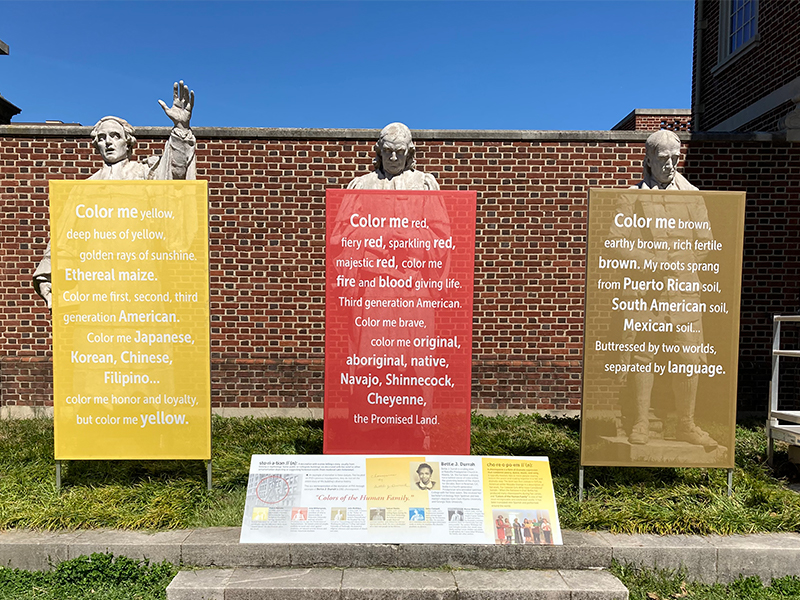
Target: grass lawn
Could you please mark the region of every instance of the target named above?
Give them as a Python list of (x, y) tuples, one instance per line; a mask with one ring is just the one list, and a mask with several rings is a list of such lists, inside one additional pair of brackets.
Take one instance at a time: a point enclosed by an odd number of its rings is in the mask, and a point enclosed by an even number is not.
[(0, 567), (0, 600), (160, 600), (166, 597), (165, 589), (177, 571), (173, 565), (166, 563), (152, 565), (122, 557), (115, 558), (107, 554), (94, 554), (90, 557), (81, 557), (60, 563), (52, 572), (31, 572)]
[(792, 576), (774, 579), (766, 587), (758, 577), (741, 577), (728, 585), (710, 585), (688, 581), (684, 577), (682, 573), (641, 569), (615, 564), (611, 570), (628, 588), (631, 600), (678, 600), (682, 598), (689, 600), (772, 600), (800, 598), (800, 578)]
[[(199, 461), (70, 461), (64, 465), (62, 492), (55, 490), (52, 420), (0, 420), (0, 528), (68, 529), (101, 527), (154, 530), (216, 526), (240, 526), (251, 454), (320, 454), (322, 450), (322, 420), (213, 418), (214, 490), (205, 490), (205, 466)], [(738, 427), (733, 497), (727, 497), (726, 471), (716, 469), (650, 468), (585, 468), (587, 499), (582, 505), (577, 502), (577, 476), (579, 461), (578, 420), (551, 420), (533, 414), (514, 417), (487, 417), (472, 415), (472, 453), (486, 455), (549, 456), (561, 522), (565, 529), (608, 530), (615, 532), (681, 533), (692, 534), (800, 531), (800, 496), (786, 487), (786, 477), (796, 477), (795, 467), (788, 463), (784, 447), (776, 455), (779, 479), (766, 465), (766, 439), (760, 427)]]

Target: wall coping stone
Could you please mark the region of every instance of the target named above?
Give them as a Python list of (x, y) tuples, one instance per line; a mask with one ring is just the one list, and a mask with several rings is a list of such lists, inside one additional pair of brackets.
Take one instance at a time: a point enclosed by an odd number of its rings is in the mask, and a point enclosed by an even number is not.
[[(421, 129), (412, 131), (414, 138), (419, 140), (510, 141), (607, 142), (644, 142), (652, 132), (641, 132), (624, 130), (512, 130)], [(198, 139), (266, 139), (335, 140), (377, 140), (380, 129), (303, 128), (212, 127), (194, 127), (193, 132)], [(10, 124), (0, 126), (0, 137), (34, 137), (89, 138), (92, 126), (61, 124)], [(683, 141), (721, 141), (766, 142), (779, 141), (783, 139), (771, 133), (727, 133), (717, 132), (687, 133), (683, 132), (678, 134)], [(171, 131), (171, 127), (156, 127), (142, 126), (136, 128), (136, 136), (166, 138)]]

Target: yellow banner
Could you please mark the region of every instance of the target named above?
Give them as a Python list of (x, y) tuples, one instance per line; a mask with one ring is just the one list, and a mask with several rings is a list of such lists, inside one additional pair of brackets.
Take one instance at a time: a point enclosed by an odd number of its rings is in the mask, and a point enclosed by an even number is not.
[(207, 189), (205, 181), (50, 181), (51, 251), (53, 292), (53, 331), (55, 459), (210, 459), (210, 369), (209, 346)]
[(583, 465), (714, 467), (732, 468), (734, 463), (739, 317), (745, 201), (744, 192), (673, 191), (608, 189), (590, 190), (588, 233), (581, 451)]

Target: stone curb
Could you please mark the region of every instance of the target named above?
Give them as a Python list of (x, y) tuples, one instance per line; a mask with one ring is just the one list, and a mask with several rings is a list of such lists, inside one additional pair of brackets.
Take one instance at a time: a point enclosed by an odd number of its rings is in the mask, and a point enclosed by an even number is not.
[(426, 544), (239, 544), (239, 527), (231, 527), (149, 533), (112, 530), (94, 530), (63, 532), (39, 532), (16, 530), (0, 532), (0, 566), (34, 570), (46, 570), (63, 561), (96, 552), (104, 552), (157, 562), (166, 561), (187, 567), (360, 568), (370, 567), (387, 568), (434, 569), (443, 567), (511, 570), (556, 569), (576, 570), (609, 567), (612, 561), (660, 569), (685, 569), (689, 577), (707, 583), (728, 583), (740, 575), (758, 575), (765, 583), (775, 576), (800, 575), (800, 534), (790, 533), (722, 536), (686, 536), (628, 535), (599, 532), (563, 531), (564, 546), (517, 546)]
[(415, 600), (627, 600), (630, 594), (623, 584), (609, 573), (601, 571), (550, 570), (546, 571), (411, 571), (376, 569), (337, 569), (237, 568), (216, 570), (181, 571), (167, 589), (167, 600), (372, 600), (376, 599)]

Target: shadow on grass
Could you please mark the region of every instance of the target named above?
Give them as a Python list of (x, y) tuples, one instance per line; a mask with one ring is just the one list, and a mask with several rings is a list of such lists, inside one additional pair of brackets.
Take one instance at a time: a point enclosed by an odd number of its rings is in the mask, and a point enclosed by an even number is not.
[[(252, 418), (230, 419), (214, 417), (212, 421), (212, 466), (214, 486), (229, 489), (247, 484), (251, 456), (255, 454), (321, 454), (323, 421), (286, 418), (260, 419)], [(128, 484), (134, 485), (142, 482), (196, 481), (204, 486), (206, 481), (206, 462), (199, 460), (171, 460), (155, 461), (133, 460), (65, 460), (61, 483), (65, 486)]]
[(62, 484), (64, 488), (80, 486), (115, 485), (135, 485), (147, 482), (160, 482), (164, 483), (176, 480), (196, 481), (205, 484), (206, 480), (206, 469), (204, 461), (192, 460), (167, 460), (163, 461), (123, 460), (71, 460), (62, 462)]

